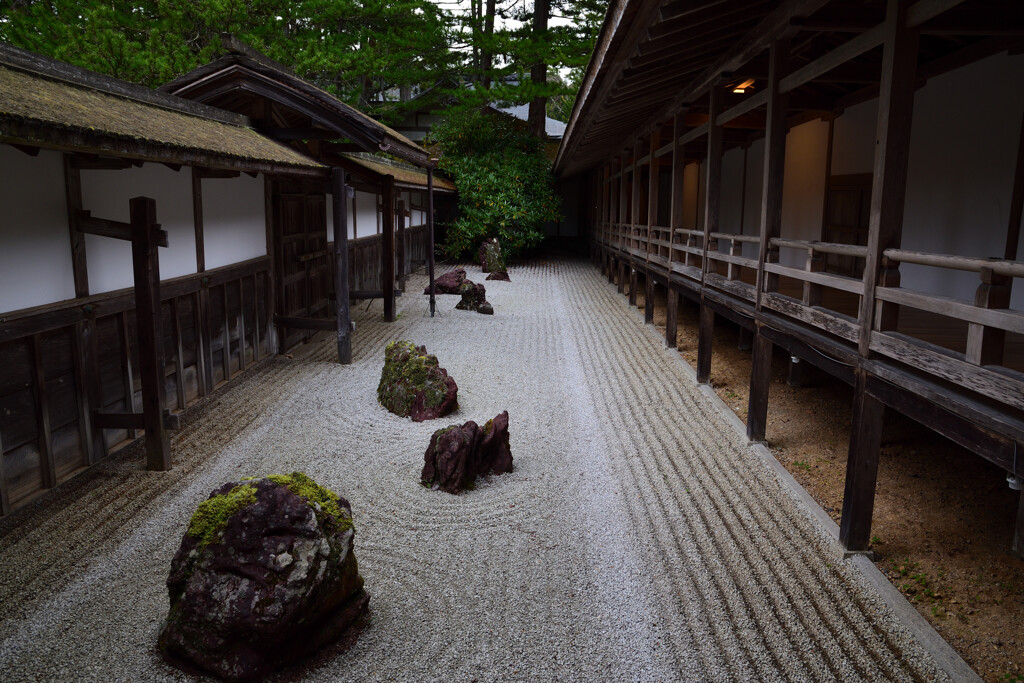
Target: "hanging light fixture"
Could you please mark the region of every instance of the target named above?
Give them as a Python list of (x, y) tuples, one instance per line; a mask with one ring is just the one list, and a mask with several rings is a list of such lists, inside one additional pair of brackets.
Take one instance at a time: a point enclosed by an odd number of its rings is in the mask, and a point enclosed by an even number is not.
[(738, 94), (744, 94), (747, 89), (753, 89), (753, 85), (756, 79), (751, 78), (744, 81), (738, 85), (733, 88), (732, 92)]

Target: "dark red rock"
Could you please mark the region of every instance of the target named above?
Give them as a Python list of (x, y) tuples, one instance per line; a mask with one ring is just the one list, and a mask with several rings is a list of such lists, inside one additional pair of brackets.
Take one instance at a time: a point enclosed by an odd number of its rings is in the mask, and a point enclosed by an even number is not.
[(486, 290), (484, 285), (467, 281), (460, 288), (460, 293), (462, 298), (455, 308), (462, 310), (469, 310), (476, 311), (483, 314), (493, 314), (493, 309), (490, 303), (486, 301)]
[[(434, 294), (459, 294), (461, 285), (467, 282), (465, 269), (460, 268), (448, 272), (435, 279), (434, 284)], [(430, 294), (430, 288), (428, 284), (423, 293), (426, 295)]]
[(444, 416), (458, 409), (457, 392), (458, 388), (456, 383), (439, 364), (436, 356), (427, 353), (425, 347), (415, 345), (410, 341), (397, 340), (388, 344), (385, 351), (385, 361), (377, 392), (379, 402), (392, 413), (419, 422)]
[(486, 279), (488, 281), (505, 281), (509, 283), (510, 279), (507, 272), (503, 271), (494, 271), (489, 274)]
[(369, 602), (353, 551), (354, 531), (349, 503), (298, 472), (288, 476), (228, 483), (213, 492), (197, 510), (172, 562), (167, 582), (170, 599), (169, 616), (159, 638), (159, 649), (168, 662), (187, 670), (197, 669), (231, 681), (260, 680), (275, 669), (293, 663), (359, 628)]
[(508, 414), (506, 410), (491, 420), (482, 429), (472, 420), (461, 425), (452, 425), (433, 433), (424, 457), (425, 462), (421, 475), (421, 484), (453, 494), (474, 486), (475, 478), (493, 473), (498, 474), (511, 472), (513, 468), (508, 432)]

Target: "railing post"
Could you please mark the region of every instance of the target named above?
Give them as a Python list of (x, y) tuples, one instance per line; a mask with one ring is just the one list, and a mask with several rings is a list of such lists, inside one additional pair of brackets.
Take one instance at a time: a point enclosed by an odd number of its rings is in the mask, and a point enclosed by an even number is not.
[(717, 125), (716, 119), (721, 110), (722, 86), (717, 80), (711, 87), (709, 95), (709, 115), (707, 139), (707, 170), (704, 223), (703, 230), (702, 286), (706, 275), (711, 269), (712, 265), (709, 261), (707, 254), (718, 249), (717, 240), (713, 240), (709, 235), (719, 232), (720, 222), (721, 188), (723, 145), (723, 135), (721, 126)]
[[(806, 306), (819, 306), (822, 301), (822, 286), (818, 284), (804, 281), (802, 303)], [(814, 248), (809, 248), (807, 254), (807, 258), (805, 268), (805, 272), (823, 272), (824, 268), (824, 259), (822, 255), (815, 252)]]
[(756, 279), (756, 308), (760, 311), (763, 292), (777, 290), (777, 279), (766, 272), (763, 265), (778, 261), (778, 250), (770, 241), (780, 235), (787, 126), (787, 96), (780, 91), (779, 82), (788, 70), (789, 41), (773, 41), (770, 48), (769, 59), (768, 99), (763, 172), (763, 182), (760, 217), (758, 269)]
[[(975, 365), (1001, 365), (1003, 361), (1005, 330), (989, 327), (976, 323), (969, 323), (966, 356), (967, 361)], [(1009, 307), (1011, 290), (1011, 278), (994, 273), (991, 268), (982, 268), (980, 272), (981, 282), (975, 294), (975, 306), (985, 309), (1000, 309)]]
[[(897, 330), (900, 305), (892, 302), (882, 301), (876, 301), (873, 329), (880, 331)], [(889, 287), (898, 288), (901, 283), (901, 275), (899, 269), (899, 263), (882, 255), (881, 264), (877, 280), (877, 287)]]
[[(741, 275), (741, 266), (731, 263), (729, 263), (727, 267), (727, 278), (731, 281), (739, 280)], [(742, 256), (742, 242), (735, 239), (731, 239), (730, 242), (729, 254), (732, 256)]]

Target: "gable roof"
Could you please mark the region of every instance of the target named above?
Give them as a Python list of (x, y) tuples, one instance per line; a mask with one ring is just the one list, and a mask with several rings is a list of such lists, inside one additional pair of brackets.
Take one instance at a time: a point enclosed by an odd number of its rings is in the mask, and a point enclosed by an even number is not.
[[(161, 86), (161, 91), (236, 112), (251, 112), (263, 118), (263, 108), (266, 100), (278, 105), (275, 115), (283, 128), (294, 127), (305, 128), (314, 136), (328, 139), (349, 138), (368, 153), (382, 152), (399, 157), (417, 166), (424, 167), (430, 164), (429, 153), (404, 136), (299, 77), (281, 65), (235, 41), (225, 40), (232, 52)], [(265, 128), (273, 122), (264, 120)]]
[(267, 172), (323, 174), (323, 165), (294, 149), (263, 136), (249, 126), (245, 118), (168, 95), (0, 44), (0, 142), (101, 154), (152, 161)]
[[(404, 165), (399, 165), (377, 157), (376, 158), (355, 154), (342, 154), (339, 159), (351, 170), (368, 175), (373, 178), (382, 178), (389, 175), (394, 176), (395, 186), (416, 189), (425, 189), (427, 185), (427, 174), (422, 170)], [(434, 175), (433, 182), (435, 192), (452, 193), (456, 191), (455, 185), (450, 180)]]
[[(508, 106), (499, 106), (492, 103), (490, 106), (496, 110), (523, 121), (529, 121), (529, 103), (525, 104)], [(563, 137), (566, 127), (565, 123), (545, 115), (545, 134), (547, 138), (554, 140), (559, 140)]]

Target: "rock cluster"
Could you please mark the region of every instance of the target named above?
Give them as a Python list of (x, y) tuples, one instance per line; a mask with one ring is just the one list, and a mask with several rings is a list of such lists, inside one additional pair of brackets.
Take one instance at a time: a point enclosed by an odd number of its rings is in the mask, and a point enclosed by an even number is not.
[(403, 340), (397, 340), (388, 344), (385, 350), (385, 361), (377, 392), (379, 402), (392, 413), (419, 422), (444, 416), (458, 409), (457, 384), (438, 363), (436, 356), (427, 353), (425, 348)]
[(353, 551), (354, 528), (349, 503), (299, 471), (290, 475), (228, 483), (217, 489), (198, 507), (172, 563), (167, 583), (171, 610), (159, 639), (159, 649), (167, 661), (186, 670), (196, 669), (233, 681), (261, 679), (277, 668), (293, 662), (359, 628), (369, 602)]
[[(467, 282), (466, 271), (460, 268), (448, 272), (435, 279), (434, 286), (434, 294), (459, 294), (460, 287)], [(428, 284), (423, 293), (426, 295), (430, 294), (430, 287)]]
[(460, 288), (460, 292), (462, 299), (456, 304), (456, 308), (462, 310), (470, 310), (489, 315), (493, 314), (493, 307), (486, 299), (486, 290), (484, 285), (467, 281)]
[(421, 475), (421, 484), (455, 494), (465, 489), (473, 487), (476, 477), (492, 473), (500, 474), (513, 471), (513, 461), (509, 445), (508, 424), (508, 412), (504, 411), (488, 422), (481, 428), (473, 420), (461, 425), (453, 425), (434, 432), (424, 456), (424, 465)]

